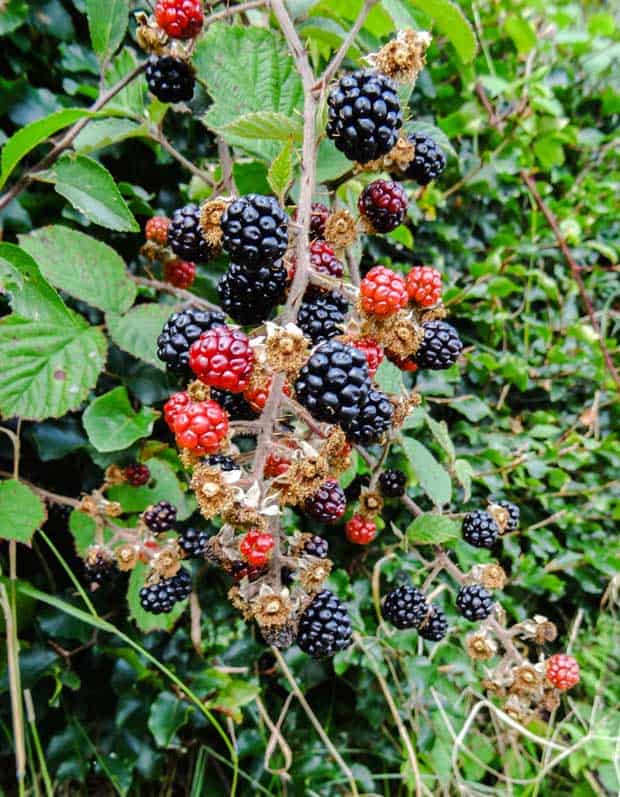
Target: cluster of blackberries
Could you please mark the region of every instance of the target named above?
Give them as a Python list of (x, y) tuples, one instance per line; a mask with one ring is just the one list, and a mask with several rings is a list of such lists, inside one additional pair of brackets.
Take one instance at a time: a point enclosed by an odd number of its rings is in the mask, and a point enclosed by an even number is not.
[(166, 322), (157, 340), (158, 347), (157, 352), (158, 358), (165, 363), (168, 370), (186, 376), (191, 374), (189, 367), (189, 350), (191, 345), (200, 338), (202, 334), (216, 326), (225, 326), (225, 317), (222, 313), (203, 310), (197, 307), (189, 307), (178, 312), (173, 313)]
[(169, 578), (162, 578), (155, 584), (143, 587), (139, 594), (141, 606), (146, 611), (157, 615), (170, 612), (176, 603), (185, 600), (191, 592), (191, 575), (186, 569), (180, 568), (176, 575)]
[[(462, 535), (464, 540), (471, 545), (480, 548), (492, 548), (499, 537), (502, 533), (514, 531), (519, 527), (520, 511), (516, 505), (504, 500), (500, 500), (492, 503), (488, 511), (477, 509), (466, 514), (463, 519), (462, 526)], [(501, 524), (497, 518), (497, 514), (493, 512), (493, 505), (506, 511), (506, 522)]]
[(404, 584), (393, 589), (385, 596), (382, 606), (382, 616), (399, 629), (406, 629), (415, 628), (422, 637), (430, 641), (439, 641), (446, 635), (448, 628), (447, 620), (443, 611), (440, 607), (428, 603), (422, 591), (410, 585)]
[(365, 354), (358, 349), (335, 340), (330, 340), (317, 347), (301, 370), (294, 386), (297, 398), (316, 420), (340, 425), (351, 442), (363, 445), (368, 445), (379, 440), (391, 425), (393, 414), (393, 406), (388, 397), (372, 386)]

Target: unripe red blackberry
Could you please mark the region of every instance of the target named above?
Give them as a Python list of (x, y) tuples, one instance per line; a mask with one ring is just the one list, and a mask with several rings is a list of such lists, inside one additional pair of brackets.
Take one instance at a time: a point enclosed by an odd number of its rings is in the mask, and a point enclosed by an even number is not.
[(420, 266), (414, 266), (405, 278), (406, 286), (410, 301), (422, 307), (428, 307), (432, 306), (440, 301), (442, 294), (442, 280), (440, 272), (432, 267)]
[(161, 216), (154, 216), (148, 220), (145, 227), (145, 237), (147, 241), (151, 241), (160, 245), (161, 246), (166, 246), (170, 221), (167, 217)]
[(377, 530), (376, 523), (372, 520), (364, 517), (361, 515), (357, 514), (352, 516), (350, 520), (346, 522), (345, 530), (347, 540), (351, 543), (359, 545), (366, 545), (372, 542), (376, 536)]
[(148, 466), (138, 463), (134, 463), (124, 468), (123, 474), (125, 482), (135, 487), (139, 487), (148, 483), (151, 474)]
[(359, 338), (355, 339), (346, 339), (346, 343), (353, 346), (363, 352), (366, 356), (370, 376), (373, 377), (377, 371), (384, 357), (384, 353), (383, 349), (378, 342), (371, 338)]
[(158, 0), (155, 9), (155, 18), (158, 25), (172, 38), (187, 39), (197, 37), (202, 28), (204, 20), (203, 0)]
[(362, 309), (367, 314), (383, 318), (394, 314), (407, 305), (408, 297), (403, 277), (390, 269), (383, 266), (375, 266), (367, 274), (362, 281), (360, 287), (360, 297)]
[(579, 682), (580, 678), (580, 670), (579, 665), (573, 657), (562, 653), (557, 653), (549, 658), (546, 665), (546, 674), (547, 680), (557, 688), (563, 691), (571, 688)]
[(190, 368), (202, 382), (216, 388), (240, 394), (248, 387), (254, 364), (254, 356), (249, 338), (243, 331), (225, 326), (218, 326), (207, 331), (190, 347), (189, 354)]
[(164, 265), (164, 281), (180, 289), (187, 289), (191, 287), (196, 277), (196, 265), (193, 263), (176, 258), (167, 261)]
[(407, 195), (404, 189), (399, 183), (380, 179), (373, 182), (366, 187), (361, 194), (358, 201), (359, 213), (369, 221), (374, 232), (381, 233), (386, 233), (390, 232), (400, 225), (404, 219), (407, 211), (408, 203)]

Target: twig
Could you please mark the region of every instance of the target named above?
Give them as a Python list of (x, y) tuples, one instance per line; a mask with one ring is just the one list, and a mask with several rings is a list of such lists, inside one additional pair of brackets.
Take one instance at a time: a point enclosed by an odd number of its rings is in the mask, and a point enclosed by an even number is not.
[(233, 174), (233, 163), (230, 150), (226, 142), (220, 137), (218, 137), (218, 153), (221, 165), (222, 173), (221, 185), (226, 192), (233, 195), (237, 192)]
[(19, 663), (19, 645), (15, 617), (12, 609), (7, 590), (4, 584), (0, 584), (0, 605), (4, 617), (6, 642), (6, 654), (11, 705), (15, 755), (16, 778), (20, 789), (20, 794), (23, 793), (24, 780), (26, 768), (25, 734)]
[(247, 11), (265, 6), (265, 0), (251, 0), (251, 1), (237, 5), (231, 6), (221, 11), (215, 13), (205, 18), (204, 25), (205, 28), (217, 21), (234, 15), (238, 13), (243, 13)]
[(155, 290), (175, 296), (187, 303), (212, 311), (218, 311), (221, 309), (207, 300), (197, 296), (189, 291), (174, 286), (169, 283), (157, 280), (135, 276), (130, 276), (136, 284), (141, 286), (151, 288)]
[(336, 73), (362, 27), (369, 13), (378, 0), (365, 0), (364, 4), (354, 24), (343, 41), (341, 46), (328, 65), (317, 84), (313, 87), (313, 91), (324, 90)]
[[(279, 716), (276, 724), (273, 723), (261, 699), (257, 696), (255, 700), (259, 714), (269, 729), (271, 733), (264, 755), (264, 766), (265, 770), (272, 774), (276, 775), (285, 780), (290, 781), (292, 777), (288, 774), (293, 761), (293, 757), (291, 749), (281, 732), (281, 727), (294, 696), (292, 691), (287, 697)], [(277, 744), (284, 757), (284, 766), (280, 768), (274, 769), (270, 767), (270, 760)]]
[(165, 135), (160, 128), (151, 129), (151, 136), (155, 141), (159, 143), (166, 152), (195, 176), (200, 179), (212, 188), (215, 188), (215, 180), (206, 172), (195, 165), (178, 151)]
[[(84, 118), (75, 123), (45, 157), (27, 171), (15, 184), (10, 190), (0, 197), (0, 211), (5, 207), (27, 188), (31, 181), (35, 178), (37, 173), (50, 167), (66, 149), (70, 147), (76, 137), (89, 122), (90, 118)], [(129, 84), (145, 70), (146, 66), (145, 62), (136, 67), (106, 92), (100, 95), (97, 101), (90, 107), (89, 112), (99, 111)]]

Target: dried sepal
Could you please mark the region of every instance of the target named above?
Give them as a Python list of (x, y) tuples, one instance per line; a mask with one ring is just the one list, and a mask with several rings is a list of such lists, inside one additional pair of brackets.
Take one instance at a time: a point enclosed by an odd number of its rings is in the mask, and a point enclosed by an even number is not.
[(494, 503), (490, 503), (487, 510), (491, 514), (500, 530), (500, 534), (504, 534), (508, 526), (510, 519), (510, 515), (508, 511), (505, 507)]
[(151, 560), (151, 567), (152, 573), (157, 574), (159, 580), (162, 578), (170, 578), (177, 574), (181, 566), (181, 560), (183, 557), (183, 552), (175, 541), (160, 548)]
[(486, 632), (482, 631), (468, 635), (465, 642), (468, 655), (474, 660), (487, 660), (493, 657), (497, 652), (498, 646), (495, 640), (489, 636)]
[(135, 14), (137, 26), (136, 33), (136, 40), (141, 49), (147, 53), (162, 56), (168, 54), (168, 46), (169, 38), (165, 31), (158, 26), (154, 16), (145, 14), (145, 12), (141, 11)]
[(187, 392), (192, 401), (197, 402), (206, 401), (210, 399), (210, 387), (199, 380), (194, 380), (187, 386)]
[(359, 514), (368, 519), (372, 519), (378, 516), (384, 508), (384, 501), (381, 495), (378, 492), (374, 491), (365, 491), (360, 495), (359, 502)]
[(344, 208), (331, 214), (328, 219), (325, 226), (325, 233), (324, 237), (327, 243), (335, 249), (340, 250), (344, 249), (351, 245), (356, 241), (358, 233), (356, 220), (350, 212)]
[(415, 31), (411, 29), (406, 29), (398, 32), (397, 36), (386, 44), (375, 54), (371, 54), (366, 59), (379, 71), (399, 83), (415, 83), (419, 74), (426, 64), (426, 52), (432, 41), (432, 36), (426, 31)]
[(376, 173), (381, 172), (405, 172), (415, 157), (415, 149), (414, 145), (408, 138), (404, 132), (401, 132), (395, 146), (383, 157), (360, 166), (359, 171)]
[(322, 455), (307, 456), (303, 451), (298, 451), (287, 471), (281, 476), (277, 477), (274, 481), (274, 486), (279, 492), (282, 505), (294, 505), (299, 504), (315, 492), (329, 474), (330, 469), (328, 460)]
[(271, 627), (283, 626), (290, 618), (292, 611), (292, 604), (290, 598), (288, 589), (284, 588), (278, 592), (267, 584), (263, 584), (260, 588), (258, 596), (252, 602), (252, 612), (255, 620), (260, 626)]
[(409, 310), (404, 309), (386, 318), (380, 318), (375, 316), (365, 315), (360, 304), (358, 309), (363, 319), (361, 327), (361, 335), (375, 340), (398, 357), (405, 358), (415, 355), (424, 337), (424, 330), (417, 324)]
[(115, 549), (114, 554), (119, 570), (125, 572), (133, 570), (139, 560), (140, 548), (137, 544), (125, 543)]
[(212, 248), (217, 250), (221, 247), (223, 235), (221, 224), (221, 219), (225, 211), (230, 204), (230, 200), (222, 197), (218, 197), (206, 201), (201, 205), (199, 223), (203, 237)]
[(265, 350), (266, 361), (270, 368), (275, 372), (285, 373), (289, 379), (294, 379), (309, 357), (309, 344), (302, 331), (292, 323), (283, 328), (268, 323)]
[(472, 569), (469, 575), (474, 582), (482, 584), (486, 589), (493, 590), (499, 590), (503, 589), (507, 581), (507, 575), (501, 566), (494, 563), (475, 565)]
[(220, 514), (231, 508), (234, 502), (234, 490), (224, 477), (221, 470), (203, 463), (197, 465), (194, 469), (190, 485), (195, 494), (201, 513), (206, 519), (210, 519)]
[(327, 578), (328, 578), (333, 567), (332, 561), (328, 559), (322, 559), (315, 557), (307, 556), (300, 559), (299, 564), (298, 575), (300, 584), (307, 593), (312, 594), (319, 592)]
[(105, 487), (123, 484), (125, 481), (124, 469), (114, 463), (106, 468), (104, 477)]

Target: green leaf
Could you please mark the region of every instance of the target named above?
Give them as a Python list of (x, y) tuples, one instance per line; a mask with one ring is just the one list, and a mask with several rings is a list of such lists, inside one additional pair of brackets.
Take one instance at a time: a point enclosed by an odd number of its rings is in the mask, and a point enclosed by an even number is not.
[(148, 722), (148, 727), (160, 748), (180, 747), (179, 741), (176, 737), (177, 732), (187, 721), (191, 708), (186, 701), (182, 701), (171, 692), (161, 692), (151, 705)]
[[(299, 118), (303, 97), (301, 81), (285, 43), (280, 35), (266, 28), (234, 26), (215, 23), (197, 43), (193, 61), (199, 79), (204, 82), (213, 100), (213, 104), (202, 119), (211, 129), (222, 130), (240, 118), (252, 114), (275, 113), (286, 119), (286, 126), (290, 131), (291, 121)], [(279, 153), (280, 147), (271, 140), (244, 137), (236, 133), (234, 125), (230, 131), (222, 133), (229, 144), (239, 146), (269, 162)]]
[(392, 395), (399, 395), (403, 393), (404, 389), (404, 385), (401, 370), (386, 358), (384, 358), (379, 367), (375, 375), (375, 380), (383, 392)]
[(450, 475), (427, 448), (416, 440), (404, 436), (402, 443), (403, 447), (418, 480), (422, 488), (437, 507), (450, 502), (452, 489)]
[(92, 121), (79, 133), (74, 142), (74, 149), (83, 154), (87, 154), (135, 137), (147, 136), (147, 130), (146, 125), (124, 118), (110, 118)]
[(29, 9), (26, 0), (8, 0), (8, 4), (3, 7), (0, 16), (0, 37), (11, 33), (19, 27), (27, 20)]
[(109, 246), (83, 233), (58, 225), (41, 228), (25, 236), (20, 236), (20, 244), (37, 262), (44, 277), (54, 285), (72, 296), (100, 309), (105, 312), (122, 313), (132, 305), (136, 295), (136, 286), (129, 277), (122, 258)]
[(74, 315), (66, 306), (58, 294), (42, 275), (38, 265), (26, 251), (12, 244), (0, 243), (0, 290), (10, 293), (10, 304), (16, 314), (31, 320), (74, 324)]
[(140, 228), (122, 196), (113, 178), (107, 169), (95, 160), (83, 155), (74, 156), (66, 154), (57, 162), (52, 171), (48, 173), (48, 179), (55, 184), (55, 190), (95, 224), (121, 232), (138, 232)]
[(514, 14), (510, 14), (506, 19), (504, 26), (506, 31), (514, 43), (519, 54), (527, 54), (536, 46), (537, 40), (536, 34), (530, 23), (522, 16)]
[(35, 531), (42, 526), (46, 518), (46, 512), (43, 502), (32, 490), (22, 483), (14, 479), (10, 479), (0, 482), (0, 538), (14, 540), (23, 543), (29, 544)]
[(402, 0), (384, 0), (381, 4), (393, 20), (394, 24), (397, 29), (402, 30), (409, 28), (416, 28), (416, 23), (406, 3)]
[(250, 139), (264, 139), (280, 141), (286, 141), (290, 139), (301, 141), (303, 131), (300, 118), (290, 118), (280, 113), (267, 111), (249, 113), (239, 117), (216, 130), (227, 139), (232, 136)]
[[(86, 555), (88, 548), (96, 542), (97, 524), (94, 518), (90, 515), (84, 512), (78, 510), (74, 510), (69, 517), (69, 528), (74, 540), (77, 554), (82, 557)], [(112, 533), (108, 529), (108, 534)]]
[(50, 417), (58, 417), (78, 408), (96, 383), (106, 359), (106, 339), (99, 329), (89, 326), (76, 315), (72, 323), (53, 321), (35, 321), (15, 315), (0, 320), (0, 360), (3, 364), (0, 374), (0, 412), (6, 417), (18, 416), (30, 420), (40, 420)]
[(293, 173), (293, 150), (292, 141), (285, 143), (280, 152), (271, 165), (268, 172), (268, 180), (271, 188), (282, 204), (292, 179)]
[(463, 488), (464, 493), (463, 498), (465, 502), (469, 500), (471, 496), (471, 488), (472, 478), (474, 474), (474, 470), (468, 461), (463, 459), (457, 459), (454, 463), (454, 470), (456, 477)]
[(455, 49), (462, 62), (467, 63), (472, 62), (477, 49), (474, 31), (458, 5), (448, 0), (407, 0), (411, 5), (420, 9), (432, 19), (440, 32), (447, 37)]
[(129, 0), (107, 0), (103, 2), (99, 0), (86, 0), (86, 7), (89, 29), (93, 48), (99, 56), (107, 56), (116, 51), (122, 42), (127, 28), (129, 15)]
[(455, 459), (455, 449), (449, 434), (446, 421), (436, 422), (427, 412), (426, 417), (426, 421), (433, 436), (438, 443), (447, 454), (452, 463)]
[(143, 463), (148, 466), (151, 474), (151, 481), (148, 485), (140, 487), (133, 487), (126, 485), (116, 486), (107, 491), (108, 499), (120, 502), (124, 511), (128, 513), (135, 513), (144, 511), (149, 505), (165, 500), (177, 507), (177, 516), (179, 520), (185, 520), (191, 513), (195, 505), (181, 489), (178, 478), (170, 465), (162, 460), (152, 458)]
[(260, 693), (260, 687), (254, 683), (238, 679), (230, 679), (225, 686), (209, 704), (210, 707), (215, 707), (223, 712), (230, 713), (235, 721), (241, 721), (241, 716), (240, 708), (252, 702)]
[(175, 604), (171, 612), (164, 614), (156, 615), (141, 609), (139, 593), (145, 583), (148, 572), (148, 566), (139, 561), (136, 566), (131, 572), (127, 596), (130, 617), (135, 621), (140, 631), (145, 632), (156, 630), (170, 631), (187, 606), (187, 600)]
[(459, 527), (453, 520), (440, 514), (426, 513), (415, 518), (413, 522), (409, 525), (406, 532), (408, 541), (413, 544), (440, 544), (455, 538), (459, 537)]
[(90, 117), (94, 115), (85, 109), (76, 109), (68, 108), (56, 112), (35, 121), (23, 127), (8, 139), (2, 149), (0, 159), (1, 170), (0, 175), (0, 188), (4, 185), (16, 165), (31, 151), (37, 146), (45, 141), (56, 132), (73, 124), (81, 118)]
[(136, 413), (130, 403), (127, 391), (124, 386), (120, 386), (97, 398), (88, 406), (83, 415), (83, 424), (90, 442), (100, 452), (120, 451), (128, 447), (137, 440), (150, 435), (155, 420), (158, 416), (157, 412), (144, 406)]
[(122, 316), (110, 313), (106, 317), (106, 324), (111, 338), (118, 347), (138, 358), (158, 368), (163, 370), (165, 366), (157, 356), (157, 338), (171, 313), (170, 305), (152, 304), (143, 304), (132, 308), (129, 312)]

